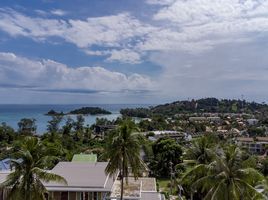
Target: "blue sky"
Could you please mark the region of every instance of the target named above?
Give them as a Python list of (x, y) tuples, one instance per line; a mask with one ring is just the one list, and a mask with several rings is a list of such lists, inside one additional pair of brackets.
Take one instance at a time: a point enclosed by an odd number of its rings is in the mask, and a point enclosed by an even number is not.
[(268, 83), (268, 47), (268, 0), (119, 0), (67, 0), (63, 1), (49, 0), (32, 0), (22, 1), (8, 0), (0, 2), (0, 103), (158, 103), (167, 102), (179, 99), (196, 98), (211, 96), (222, 98), (240, 98), (242, 94), (247, 100), (266, 101), (268, 96), (266, 87)]

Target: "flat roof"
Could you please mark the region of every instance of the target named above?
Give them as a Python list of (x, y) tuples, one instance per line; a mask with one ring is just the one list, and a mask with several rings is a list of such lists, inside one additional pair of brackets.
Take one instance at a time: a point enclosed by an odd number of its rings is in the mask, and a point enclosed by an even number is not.
[(77, 190), (78, 188), (89, 191), (93, 189), (97, 191), (111, 191), (114, 181), (113, 177), (105, 174), (105, 169), (108, 163), (109, 162), (98, 162), (94, 163), (84, 162), (60, 162), (50, 171), (65, 178), (68, 184), (66, 185), (59, 183), (54, 182), (44, 183), (48, 191), (69, 190)]
[(257, 138), (249, 137), (237, 137), (236, 139), (237, 141), (246, 142), (268, 142), (268, 137), (255, 137)]
[(161, 194), (157, 192), (142, 192), (141, 195), (141, 200), (161, 200)]
[[(124, 180), (124, 198), (129, 199), (133, 199), (158, 200), (158, 198), (154, 198), (159, 196), (156, 189), (156, 182), (155, 178), (141, 177), (140, 177), (136, 180), (132, 177), (128, 177), (128, 184), (126, 184), (126, 180)], [(119, 198), (120, 196), (121, 189), (120, 184), (120, 180), (116, 180), (115, 184), (114, 185), (113, 190), (111, 195), (111, 199), (115, 198)], [(143, 193), (147, 193), (145, 194), (143, 196)]]

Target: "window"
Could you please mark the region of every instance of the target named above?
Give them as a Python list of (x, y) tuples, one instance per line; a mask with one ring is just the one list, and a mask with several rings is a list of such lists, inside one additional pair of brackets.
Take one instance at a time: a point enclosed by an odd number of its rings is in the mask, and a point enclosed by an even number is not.
[(92, 200), (93, 198), (93, 193), (91, 192), (89, 192), (89, 200)]
[(68, 200), (68, 192), (61, 192), (61, 200)]
[(84, 200), (84, 195), (82, 191), (80, 194), (80, 200)]
[(98, 200), (98, 194), (99, 193), (95, 192), (93, 194), (93, 200)]

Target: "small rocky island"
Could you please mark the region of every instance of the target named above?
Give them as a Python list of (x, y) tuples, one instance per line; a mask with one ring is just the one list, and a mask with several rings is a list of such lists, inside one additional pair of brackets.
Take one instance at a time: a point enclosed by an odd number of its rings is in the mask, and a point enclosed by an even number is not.
[(99, 107), (81, 107), (83, 108), (76, 109), (71, 111), (67, 113), (59, 112), (57, 112), (54, 110), (53, 109), (47, 112), (45, 115), (53, 116), (64, 115), (90, 115), (107, 114), (112, 114), (111, 112), (106, 110)]
[(56, 112), (56, 111), (52, 109), (45, 114), (45, 115), (54, 116), (63, 115), (65, 114), (61, 111), (62, 112)]

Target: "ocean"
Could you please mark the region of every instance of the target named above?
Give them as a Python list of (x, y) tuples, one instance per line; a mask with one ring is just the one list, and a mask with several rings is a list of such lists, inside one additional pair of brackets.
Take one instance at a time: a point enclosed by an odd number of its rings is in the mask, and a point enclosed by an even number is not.
[[(58, 112), (68, 112), (74, 109), (77, 109), (86, 106), (93, 107), (100, 107), (113, 113), (109, 115), (90, 115), (84, 116), (85, 120), (85, 125), (91, 125), (95, 122), (96, 118), (106, 118), (110, 120), (116, 119), (116, 118), (121, 116), (120, 113), (120, 109), (126, 108), (149, 107), (151, 105), (139, 104), (75, 104), (69, 105), (71, 104), (65, 105), (20, 105), (2, 104), (0, 107), (0, 123), (5, 122), (10, 126), (17, 130), (18, 126), (18, 122), (23, 118), (32, 118), (36, 119), (37, 130), (37, 134), (41, 134), (46, 132), (47, 127), (47, 123), (51, 118), (51, 116), (46, 116), (45, 113), (52, 109)], [(74, 115), (69, 116), (74, 119), (77, 117)], [(63, 120), (63, 124), (66, 117), (66, 115)]]

